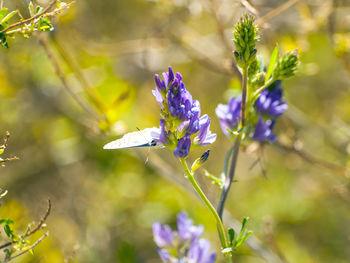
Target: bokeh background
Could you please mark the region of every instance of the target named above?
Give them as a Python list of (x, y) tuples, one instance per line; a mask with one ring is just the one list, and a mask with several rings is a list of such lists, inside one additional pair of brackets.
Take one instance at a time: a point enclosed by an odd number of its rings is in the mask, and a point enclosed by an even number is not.
[[(154, 86), (154, 74), (166, 71), (169, 65), (182, 74), (187, 88), (201, 103), (202, 111), (212, 118), (212, 130), (218, 134), (217, 142), (209, 147), (212, 153), (205, 169), (220, 177), (225, 154), (231, 143), (222, 133), (214, 112), (218, 103), (225, 103), (240, 85), (239, 77), (232, 67), (232, 28), (242, 13), (251, 12), (255, 14), (260, 28), (258, 51), (267, 62), (276, 42), (284, 52), (298, 48), (301, 59), (301, 65), (296, 77), (282, 82), (289, 108), (276, 127), (279, 143), (262, 145), (254, 144), (245, 146), (239, 157), (237, 176), (229, 197), (225, 222), (227, 226), (233, 226), (245, 216), (250, 216), (248, 228), (255, 233), (238, 252), (236, 262), (250, 263), (271, 262), (350, 262), (350, 188), (347, 168), (350, 149), (350, 2), (345, 0), (306, 0), (294, 1), (260, 0), (243, 1), (233, 0), (77, 0), (74, 6), (57, 19), (53, 32), (28, 39), (18, 38), (10, 42), (10, 49), (0, 51), (0, 135), (10, 130), (11, 136), (5, 156), (18, 156), (21, 160), (9, 163), (0, 170), (0, 187), (9, 191), (0, 209), (0, 217), (15, 219), (17, 231), (23, 230), (28, 223), (39, 219), (46, 209), (48, 197), (54, 205), (47, 223), (50, 236), (34, 249), (36, 253), (19, 258), (16, 262), (126, 262), (160, 262), (152, 238), (152, 222), (159, 221), (175, 226), (176, 214), (183, 210), (206, 229), (205, 235), (217, 250), (219, 246), (214, 220), (193, 193), (172, 153), (164, 149), (137, 149), (113, 151), (101, 150), (104, 144), (127, 132), (159, 125), (159, 108), (151, 93)], [(197, 178), (214, 203), (218, 201), (219, 189), (199, 173)], [(26, 15), (27, 0), (5, 0), (4, 4), (11, 9), (19, 8)], [(190, 160), (197, 158), (205, 149), (198, 149), (191, 155)], [(37, 1), (44, 6), (49, 2)]]

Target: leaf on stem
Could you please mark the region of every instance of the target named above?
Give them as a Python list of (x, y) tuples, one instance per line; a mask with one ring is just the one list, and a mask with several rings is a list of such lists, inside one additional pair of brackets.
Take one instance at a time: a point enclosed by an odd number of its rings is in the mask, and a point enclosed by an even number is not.
[(268, 69), (266, 73), (265, 81), (265, 85), (268, 82), (273, 72), (273, 70), (278, 59), (278, 55), (279, 47), (277, 43), (276, 46), (273, 51), (271, 56)]

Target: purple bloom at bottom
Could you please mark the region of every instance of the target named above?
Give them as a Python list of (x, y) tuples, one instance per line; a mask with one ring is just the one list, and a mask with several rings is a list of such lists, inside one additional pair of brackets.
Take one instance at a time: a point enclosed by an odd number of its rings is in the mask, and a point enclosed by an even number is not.
[(275, 123), (275, 121), (269, 120), (267, 120), (264, 122), (260, 114), (259, 117), (259, 118), (255, 128), (255, 130), (252, 138), (257, 141), (262, 141), (267, 140), (271, 142), (275, 142), (276, 140), (276, 138), (274, 134), (273, 135), (273, 130)]
[(173, 234), (170, 227), (168, 225), (164, 225), (158, 222), (157, 222), (153, 224), (153, 234), (155, 243), (160, 247), (172, 247), (173, 245)]
[(204, 239), (199, 239), (199, 240), (192, 243), (188, 253), (188, 256), (189, 262), (204, 263), (211, 263), (215, 262), (216, 257), (216, 253), (215, 252), (211, 252), (210, 247), (210, 242)]
[(177, 215), (177, 226), (180, 239), (184, 241), (193, 240), (194, 240), (201, 235), (203, 231), (203, 227), (202, 225), (196, 226), (193, 225), (193, 221), (192, 220), (188, 218), (187, 214), (184, 212), (182, 212)]
[(163, 249), (157, 249), (157, 251), (162, 261), (163, 262), (165, 263), (170, 262), (171, 258), (171, 256), (169, 252), (167, 250)]
[(191, 145), (191, 141), (190, 136), (186, 135), (184, 137), (179, 140), (176, 148), (174, 152), (174, 155), (177, 157), (183, 158), (187, 156), (189, 153), (189, 152)]
[[(210, 244), (208, 240), (199, 238), (203, 231), (203, 226), (194, 226), (192, 220), (188, 218), (186, 212), (182, 212), (177, 215), (177, 221), (178, 231), (171, 231), (170, 227), (166, 225), (162, 225), (161, 223), (154, 223), (153, 228), (154, 239), (159, 248), (157, 250), (162, 262), (167, 263), (214, 263), (216, 259), (216, 253), (210, 250)], [(171, 240), (171, 246), (163, 245), (170, 242), (164, 242), (164, 232), (166, 232), (166, 237), (170, 236), (174, 239)], [(171, 234), (169, 236), (169, 228)]]

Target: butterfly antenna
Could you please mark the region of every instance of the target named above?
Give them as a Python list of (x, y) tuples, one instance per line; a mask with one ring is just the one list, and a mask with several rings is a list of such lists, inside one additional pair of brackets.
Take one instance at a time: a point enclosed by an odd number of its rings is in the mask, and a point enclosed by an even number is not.
[[(145, 162), (144, 164), (146, 165), (148, 163), (149, 159), (150, 148), (148, 148), (148, 149)], [(136, 128), (145, 139), (147, 142), (147, 140), (144, 135), (138, 127), (136, 127)]]

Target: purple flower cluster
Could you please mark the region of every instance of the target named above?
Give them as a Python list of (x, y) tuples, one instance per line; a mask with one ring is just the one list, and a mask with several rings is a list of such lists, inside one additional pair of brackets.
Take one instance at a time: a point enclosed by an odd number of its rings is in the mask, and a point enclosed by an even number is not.
[(223, 131), (226, 136), (229, 136), (230, 134), (228, 130), (233, 130), (237, 128), (241, 118), (241, 103), (242, 99), (240, 95), (239, 97), (232, 97), (229, 101), (227, 105), (219, 104), (216, 109), (216, 114), (220, 121), (220, 124)]
[(283, 90), (282, 90), (280, 82), (276, 85), (276, 86), (271, 89), (273, 90), (266, 89), (261, 92), (259, 97), (256, 101), (255, 103), (255, 107), (258, 112), (267, 116), (271, 118), (276, 118), (283, 114), (287, 109), (288, 107), (286, 101), (282, 99), (283, 95)]
[(216, 257), (216, 253), (211, 251), (209, 241), (205, 239), (198, 239), (203, 232), (203, 225), (194, 226), (192, 220), (188, 218), (186, 212), (182, 212), (177, 215), (177, 227), (178, 231), (172, 231), (170, 227), (157, 222), (153, 224), (153, 233), (155, 242), (159, 248), (158, 253), (163, 262), (172, 262), (211, 263), (215, 262)]
[[(283, 98), (283, 91), (281, 87), (281, 82), (279, 81), (274, 85), (269, 87), (261, 92), (261, 94), (255, 102), (254, 107), (258, 117), (254, 130), (251, 136), (252, 139), (258, 141), (268, 141), (273, 142), (277, 139), (273, 133), (273, 129), (277, 118), (285, 112), (288, 107), (286, 102)], [(216, 109), (217, 118), (219, 118), (221, 127), (226, 136), (230, 136), (229, 130), (233, 130), (237, 129), (241, 118), (241, 97), (232, 97), (229, 101), (228, 105), (219, 104)]]
[[(184, 158), (188, 155), (192, 144), (200, 145), (204, 146), (213, 143), (216, 139), (216, 134), (212, 134), (210, 130), (210, 118), (206, 114), (200, 117), (201, 111), (199, 100), (193, 100), (192, 96), (185, 87), (180, 73), (174, 74), (171, 67), (169, 67), (169, 71), (163, 73), (163, 80), (160, 79), (158, 75), (155, 75), (156, 88), (152, 92), (161, 108), (160, 135), (159, 142), (172, 148), (174, 148), (174, 155), (177, 157)], [(195, 136), (197, 134), (196, 138), (190, 138)]]

